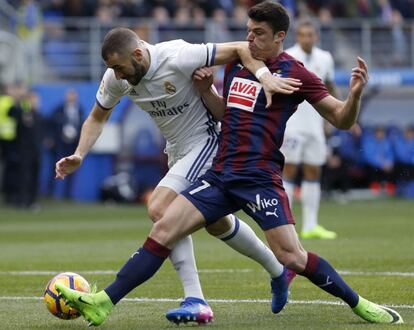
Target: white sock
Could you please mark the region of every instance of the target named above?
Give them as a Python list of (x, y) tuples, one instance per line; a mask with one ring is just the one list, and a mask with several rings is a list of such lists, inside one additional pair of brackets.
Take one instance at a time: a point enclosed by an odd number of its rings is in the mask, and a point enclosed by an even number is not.
[(185, 297), (194, 297), (199, 298), (204, 300), (204, 298), (199, 279), (193, 249), (193, 244), (191, 236), (188, 236), (178, 242), (173, 249), (169, 257), (181, 280), (184, 290)]
[(284, 188), (288, 197), (289, 203), (290, 208), (292, 208), (293, 201), (294, 195), (294, 190), (295, 186), (293, 182), (287, 181), (284, 180), (283, 183)]
[(253, 230), (245, 223), (233, 215), (230, 215), (232, 222), (232, 226), (230, 230), (216, 237), (221, 239), (225, 243), (240, 253), (254, 260), (263, 266), (273, 279), (274, 278), (280, 276), (283, 271), (283, 267), (276, 258), (271, 250), (258, 238)]
[(317, 225), (318, 221), (318, 214), (321, 195), (321, 191), (320, 182), (312, 181), (303, 181), (301, 187), (302, 216), (303, 221), (302, 224), (302, 232), (306, 232), (311, 230)]

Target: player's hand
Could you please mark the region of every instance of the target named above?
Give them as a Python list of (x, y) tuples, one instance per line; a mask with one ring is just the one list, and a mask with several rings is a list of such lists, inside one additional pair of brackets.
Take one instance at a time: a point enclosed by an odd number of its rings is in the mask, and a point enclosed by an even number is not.
[(266, 106), (267, 109), (272, 103), (272, 95), (276, 93), (285, 94), (291, 94), (298, 90), (302, 84), (299, 79), (291, 78), (284, 78), (278, 77), (268, 73), (265, 73), (260, 78), (260, 82), (262, 83), (266, 98), (267, 101)]
[(368, 72), (368, 68), (366, 62), (360, 57), (357, 58), (358, 66), (353, 68), (352, 71), (350, 83), (350, 92), (354, 95), (358, 97), (360, 97), (365, 86), (368, 82), (369, 78)]
[(214, 75), (212, 69), (207, 67), (203, 67), (198, 69), (193, 73), (193, 83), (195, 87), (201, 95), (202, 94), (208, 91), (213, 83), (214, 77)]
[(62, 180), (68, 175), (72, 173), (81, 165), (82, 161), (82, 157), (74, 154), (74, 155), (69, 156), (61, 159), (56, 163), (55, 170), (56, 176), (55, 174), (55, 179), (62, 179)]

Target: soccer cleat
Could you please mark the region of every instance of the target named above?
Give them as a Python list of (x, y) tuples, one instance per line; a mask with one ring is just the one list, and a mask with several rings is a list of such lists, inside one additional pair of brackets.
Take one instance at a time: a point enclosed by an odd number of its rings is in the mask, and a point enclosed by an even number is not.
[(353, 308), (354, 313), (361, 317), (363, 319), (369, 322), (374, 323), (385, 323), (389, 324), (393, 323), (398, 324), (404, 323), (402, 317), (395, 311), (389, 308), (382, 306), (376, 304), (367, 300), (360, 296), (359, 295), (359, 300), (357, 306)]
[(305, 232), (301, 231), (300, 237), (303, 239), (334, 239), (338, 236), (335, 232), (327, 230), (323, 227), (319, 225), (316, 225), (312, 230)]
[(171, 310), (167, 312), (166, 317), (169, 321), (174, 323), (178, 325), (181, 323), (195, 322), (201, 324), (212, 322), (214, 318), (213, 312), (211, 308), (205, 300), (193, 297), (188, 297), (183, 301), (181, 302), (180, 307)]
[(107, 318), (111, 311), (114, 306), (111, 300), (104, 290), (97, 293), (84, 293), (79, 291), (73, 290), (67, 287), (61, 283), (56, 283), (55, 286), (60, 295), (67, 303), (70, 307), (77, 309), (80, 313), (88, 322), (88, 326), (97, 326), (103, 323)]
[(289, 281), (287, 276), (288, 274), (288, 269), (285, 267), (283, 272), (279, 277), (271, 279), (271, 291), (272, 295), (271, 308), (272, 312), (276, 314), (282, 310), (286, 304), (288, 299), (288, 289)]

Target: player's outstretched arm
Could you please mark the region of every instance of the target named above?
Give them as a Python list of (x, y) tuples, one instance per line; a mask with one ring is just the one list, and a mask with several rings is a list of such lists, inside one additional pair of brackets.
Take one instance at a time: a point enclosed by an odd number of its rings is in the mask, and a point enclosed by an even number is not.
[(273, 76), (262, 60), (255, 59), (252, 57), (247, 42), (231, 42), (227, 43), (216, 44), (216, 52), (214, 64), (217, 65), (226, 64), (239, 58), (243, 64), (250, 72), (254, 73), (257, 79), (262, 83), (265, 93), (267, 101), (267, 106), (268, 108), (271, 104), (272, 95), (276, 93), (291, 94), (299, 89), (302, 84), (301, 84), (300, 80), (292, 78), (282, 78), (275, 76)]
[(209, 111), (210, 111), (214, 118), (219, 121), (223, 117), (225, 109), (225, 102), (223, 97), (218, 94), (213, 84), (214, 76), (213, 72), (211, 68), (204, 67), (196, 70), (193, 74), (193, 82), (195, 87), (200, 94)]
[(96, 141), (100, 135), (106, 122), (111, 114), (112, 110), (105, 110), (97, 104), (95, 104), (92, 110), (82, 126), (80, 138), (78, 145), (73, 155), (68, 156), (61, 159), (57, 162), (55, 168), (55, 179), (64, 179), (68, 175), (72, 173), (79, 168), (84, 158)]
[(328, 121), (337, 128), (342, 129), (350, 129), (356, 121), (359, 115), (362, 92), (369, 80), (368, 69), (366, 63), (362, 58), (358, 57), (357, 60), (358, 65), (352, 69), (349, 94), (345, 101), (341, 101), (332, 96), (328, 96), (320, 101), (314, 104), (313, 105), (318, 112)]

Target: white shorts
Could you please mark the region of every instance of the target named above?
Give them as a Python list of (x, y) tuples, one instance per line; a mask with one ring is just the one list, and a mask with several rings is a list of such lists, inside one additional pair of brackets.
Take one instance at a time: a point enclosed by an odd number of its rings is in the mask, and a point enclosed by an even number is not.
[(169, 170), (167, 173), (157, 186), (167, 187), (173, 190), (178, 194), (190, 186), (192, 182), (196, 180), (199, 176), (203, 174), (211, 167), (213, 159), (217, 150), (218, 140), (216, 135), (206, 136), (199, 139), (195, 142), (180, 146), (179, 148), (166, 148), (166, 153), (168, 156), (168, 162)]
[(327, 152), (327, 148), (325, 138), (323, 134), (312, 134), (297, 132), (289, 132), (286, 130), (282, 147), (280, 149), (285, 157), (285, 163), (298, 165), (303, 163), (308, 165), (321, 166), (326, 162)]

